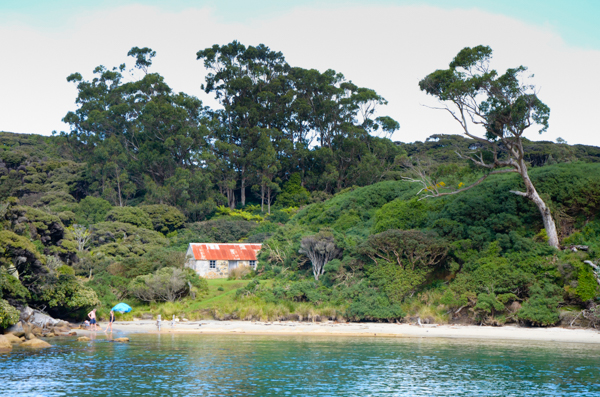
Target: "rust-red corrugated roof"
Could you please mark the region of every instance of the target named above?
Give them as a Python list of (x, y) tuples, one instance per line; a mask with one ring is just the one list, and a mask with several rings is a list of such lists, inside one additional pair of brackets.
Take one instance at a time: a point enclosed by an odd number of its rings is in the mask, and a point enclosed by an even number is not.
[(262, 244), (238, 244), (196, 243), (190, 244), (195, 260), (257, 260), (257, 253), (262, 248)]

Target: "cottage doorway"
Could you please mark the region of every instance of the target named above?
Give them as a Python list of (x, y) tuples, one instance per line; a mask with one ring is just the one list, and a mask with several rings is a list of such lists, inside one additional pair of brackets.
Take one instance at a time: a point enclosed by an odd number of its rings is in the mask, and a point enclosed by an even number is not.
[(234, 260), (230, 260), (229, 263), (229, 271), (238, 267), (238, 261)]

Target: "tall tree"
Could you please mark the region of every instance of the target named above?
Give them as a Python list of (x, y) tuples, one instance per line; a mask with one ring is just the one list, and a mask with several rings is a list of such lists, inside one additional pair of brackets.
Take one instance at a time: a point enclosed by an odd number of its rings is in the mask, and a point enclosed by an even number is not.
[(226, 173), (229, 177), (234, 176), (234, 180), (222, 181), (227, 187), (230, 208), (235, 207), (235, 197), (229, 193), (239, 185), (241, 204), (245, 205), (248, 182), (252, 179), (248, 157), (257, 140), (251, 136), (255, 128), (278, 128), (286, 119), (286, 112), (284, 108), (285, 76), (289, 67), (281, 53), (273, 51), (263, 45), (247, 47), (236, 41), (222, 46), (215, 45), (197, 52), (197, 59), (202, 60), (209, 71), (205, 83), (202, 87), (207, 93), (213, 92), (224, 108), (212, 113), (216, 122), (213, 129), (216, 140), (215, 146), (217, 156), (225, 159), (233, 172)]
[(174, 93), (159, 74), (147, 72), (156, 53), (150, 49), (134, 47), (128, 54), (136, 59), (136, 67), (144, 72), (142, 79), (125, 82), (123, 76), (124, 64), (110, 70), (102, 66), (95, 68), (93, 80), (85, 81), (80, 73), (74, 73), (66, 79), (77, 84), (78, 94), (76, 101), (78, 109), (67, 114), (63, 120), (72, 127), (67, 137), (81, 158), (87, 161), (90, 175), (96, 182), (91, 184), (92, 189), (100, 189), (104, 192), (108, 186), (114, 187), (115, 205), (123, 205), (123, 187), (127, 185), (127, 195), (131, 190), (131, 184), (134, 184), (133, 194), (141, 194), (151, 186), (163, 186), (174, 179), (179, 169), (189, 170), (188, 175), (203, 171), (203, 159), (208, 146), (209, 131), (205, 125), (205, 109), (197, 98), (181, 93)]
[[(439, 196), (458, 193), (476, 186), (492, 174), (515, 172), (520, 175), (525, 186), (525, 191), (510, 191), (513, 193), (527, 198), (533, 201), (540, 211), (548, 238), (548, 243), (554, 247), (559, 247), (557, 230), (549, 208), (537, 192), (529, 176), (522, 141), (524, 132), (535, 123), (541, 126), (540, 133), (547, 131), (550, 109), (538, 97), (534, 86), (523, 83), (522, 75), (527, 69), (523, 66), (507, 70), (502, 76), (488, 66), (493, 52), (488, 45), (462, 49), (450, 64), (448, 69), (434, 71), (419, 82), (420, 89), (437, 98), (442, 105), (441, 109), (446, 110), (461, 126), (465, 135), (479, 142), (493, 154), (488, 161), (483, 154), (468, 156), (472, 162), (486, 171), (485, 175), (473, 184), (451, 192), (442, 192), (435, 186), (425, 186), (430, 196)], [(474, 126), (483, 126), (484, 136), (476, 134)], [(503, 157), (499, 156), (501, 144), (509, 154)]]

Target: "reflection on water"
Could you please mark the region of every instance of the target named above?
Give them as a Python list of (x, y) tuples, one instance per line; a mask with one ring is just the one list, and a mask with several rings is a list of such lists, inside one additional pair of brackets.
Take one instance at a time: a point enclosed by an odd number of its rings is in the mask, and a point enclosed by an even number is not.
[(518, 342), (491, 342), (439, 339), (356, 338), (344, 337), (219, 335), (132, 335), (130, 344), (109, 343), (102, 334), (90, 343), (52, 340), (54, 347), (39, 351), (28, 351), (16, 348), (10, 353), (0, 354), (0, 396), (112, 396), (116, 395), (181, 396), (396, 396), (600, 396), (600, 347), (595, 345)]

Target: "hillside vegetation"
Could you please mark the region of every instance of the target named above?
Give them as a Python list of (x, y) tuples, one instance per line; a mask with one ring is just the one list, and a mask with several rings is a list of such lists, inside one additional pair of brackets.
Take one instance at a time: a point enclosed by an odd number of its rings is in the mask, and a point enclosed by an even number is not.
[[(502, 175), (462, 194), (423, 200), (417, 199), (418, 185), (407, 181), (391, 180), (341, 190), (330, 198), (296, 209), (277, 205), (269, 216), (253, 203), (232, 212), (226, 207), (216, 211), (206, 221), (194, 222), (176, 207), (158, 204), (118, 207), (99, 197), (85, 194), (85, 165), (61, 158), (61, 139), (1, 133), (3, 183), (18, 173), (19, 179), (2, 205), (2, 294), (4, 327), (18, 318), (15, 308), (26, 303), (60, 317), (79, 318), (92, 306), (101, 306), (100, 314), (122, 299), (135, 306), (128, 318), (148, 313), (191, 318), (292, 319), (310, 320), (325, 318), (375, 321), (401, 321), (419, 316), (425, 321), (455, 321), (494, 324), (517, 321), (535, 325), (551, 325), (574, 318), (580, 310), (594, 308), (599, 292), (593, 269), (583, 261), (599, 257), (600, 164), (592, 147), (545, 143), (531, 143), (553, 160), (532, 169), (531, 177), (552, 205), (564, 247), (588, 245), (588, 251), (555, 250), (544, 243), (543, 225), (534, 205), (508, 192), (520, 185), (516, 175)], [(258, 271), (240, 275), (246, 281), (205, 281), (182, 267), (188, 242), (263, 242)], [(450, 154), (448, 147), (469, 145), (467, 140), (454, 136), (434, 136), (427, 142), (401, 145), (409, 153), (427, 153), (439, 178), (449, 184), (476, 178), (479, 172)], [(316, 282), (308, 256), (302, 252), (302, 242), (308, 237), (333, 242), (337, 254), (324, 265), (323, 275)], [(170, 297), (149, 289), (174, 278), (182, 281)], [(293, 191), (288, 182), (283, 191)]]
[[(148, 72), (154, 52), (134, 47), (129, 53), (137, 60), (131, 81), (124, 79), (124, 67), (96, 69), (90, 81), (77, 72), (67, 78), (78, 87), (77, 109), (64, 116), (72, 130), (47, 137), (0, 132), (0, 329), (18, 322), (20, 308), (27, 305), (57, 317), (79, 320), (94, 306), (102, 317), (119, 301), (129, 302), (135, 309), (126, 318), (147, 314), (196, 318), (393, 321), (456, 322), (496, 325), (512, 322), (537, 326), (562, 324), (598, 325), (600, 318), (597, 265), (600, 254), (600, 147), (522, 140), (523, 156), (532, 182), (552, 214), (561, 247), (550, 247), (539, 208), (526, 198), (510, 192), (524, 190), (523, 179), (514, 173), (504, 173), (485, 179), (490, 171), (472, 159), (504, 161), (512, 155), (505, 144), (495, 142), (493, 153), (476, 140), (446, 134), (433, 135), (424, 142), (402, 143), (385, 138), (400, 126), (387, 116), (376, 117), (373, 108), (387, 104), (374, 90), (355, 86), (340, 73), (291, 67), (280, 54), (263, 46), (247, 47), (236, 42), (199, 51), (197, 55), (209, 72), (204, 90), (215, 95), (224, 108), (208, 109), (196, 98), (172, 91), (160, 75)], [(184, 267), (186, 246), (192, 242), (262, 242), (257, 270), (239, 269), (226, 280), (206, 280)], [(425, 192), (453, 192), (483, 179), (482, 183), (466, 192), (427, 198)]]

